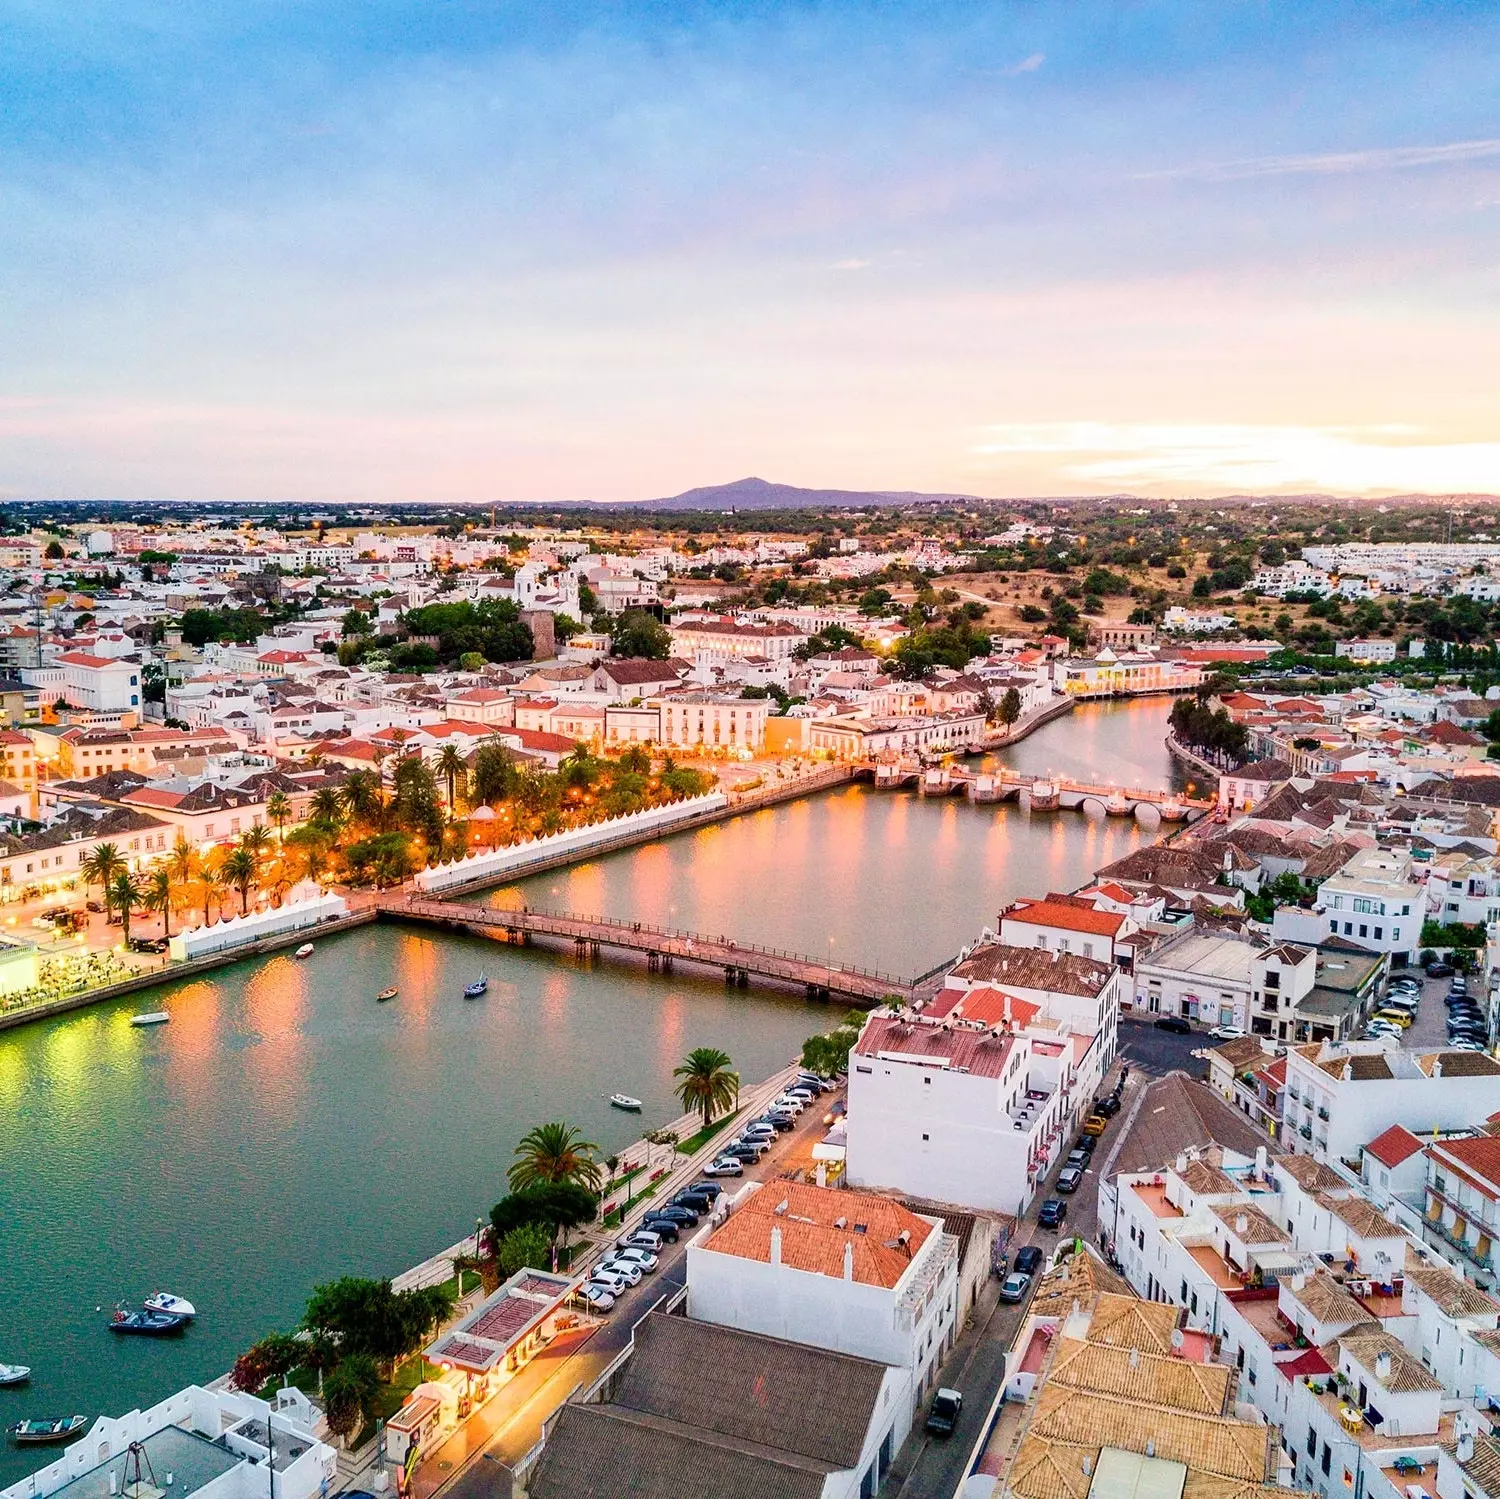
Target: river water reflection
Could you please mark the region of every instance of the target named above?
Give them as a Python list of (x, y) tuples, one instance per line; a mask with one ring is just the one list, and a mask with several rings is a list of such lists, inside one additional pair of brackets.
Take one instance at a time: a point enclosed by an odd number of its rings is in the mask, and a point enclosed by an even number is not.
[[(223, 1371), (257, 1335), (293, 1325), (312, 1283), (343, 1273), (392, 1274), (460, 1237), (500, 1194), (514, 1141), (535, 1121), (567, 1117), (607, 1151), (679, 1112), (670, 1097), (671, 1069), (693, 1045), (722, 1045), (749, 1079), (767, 1074), (833, 1017), (797, 996), (726, 990), (716, 977), (658, 977), (624, 964), (579, 965), (569, 953), (516, 949), (473, 938), (378, 926), (322, 941), (307, 963), (276, 956), (0, 1035), (0, 1360), (34, 1366), (30, 1389), (0, 1391), (0, 1425), (32, 1413), (117, 1413)], [(1071, 888), (1148, 836), (1136, 824), (1065, 813), (1028, 818), (1019, 810), (848, 789), (595, 861), (493, 896), (671, 924), (914, 975), (953, 953), (1016, 894)], [(1169, 784), (1172, 769), (1161, 747), (1165, 702), (1082, 709), (1005, 754), (1014, 764), (1140, 784)], [(114, 1339), (104, 1327), (113, 1302), (161, 1289), (188, 1296), (201, 1319), (181, 1340)], [(40, 1464), (37, 1454), (0, 1450), (0, 1485)], [(166, 1007), (173, 1023), (150, 1032), (130, 1027), (132, 1012)], [(646, 1101), (641, 1119), (611, 1111), (606, 1097), (621, 1089)], [(460, 989), (482, 970), (491, 978), (487, 997), (466, 1004)], [(373, 999), (389, 983), (402, 991), (390, 1005)]]

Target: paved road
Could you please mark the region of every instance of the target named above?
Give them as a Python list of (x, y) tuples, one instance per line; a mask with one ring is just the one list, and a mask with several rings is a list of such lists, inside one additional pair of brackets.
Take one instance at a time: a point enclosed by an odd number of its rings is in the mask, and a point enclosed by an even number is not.
[(1182, 1070), (1195, 1077), (1206, 1077), (1208, 1065), (1192, 1055), (1194, 1050), (1217, 1044), (1205, 1031), (1196, 1031), (1189, 1036), (1156, 1029), (1154, 1022), (1122, 1019), (1119, 1025), (1119, 1048), (1121, 1056), (1130, 1062), (1132, 1068), (1157, 1078), (1175, 1070)]
[[(496, 1400), (509, 1398), (507, 1411), (495, 1424), (494, 1432), (480, 1450), (464, 1452), (427, 1492), (442, 1499), (497, 1499), (511, 1493), (510, 1465), (522, 1458), (541, 1437), (542, 1426), (575, 1389), (589, 1385), (630, 1341), (634, 1328), (652, 1307), (681, 1288), (686, 1282), (686, 1246), (697, 1229), (686, 1229), (677, 1244), (664, 1244), (658, 1270), (625, 1293), (602, 1326), (569, 1358), (552, 1362), (536, 1359)], [(771, 1181), (783, 1173), (792, 1158), (805, 1155), (826, 1130), (824, 1114), (845, 1095), (842, 1088), (824, 1095), (804, 1113), (793, 1131), (780, 1134), (772, 1150), (740, 1178), (725, 1178), (720, 1184), (730, 1191), (750, 1180)], [(757, 1111), (746, 1108), (746, 1121)]]

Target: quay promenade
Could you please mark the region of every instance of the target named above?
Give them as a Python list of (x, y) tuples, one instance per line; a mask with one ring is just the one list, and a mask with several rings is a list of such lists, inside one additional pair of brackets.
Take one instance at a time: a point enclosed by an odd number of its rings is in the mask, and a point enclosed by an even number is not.
[(889, 995), (910, 1002), (925, 982), (949, 966), (951, 958), (926, 974), (909, 978), (728, 939), (599, 916), (521, 908), (498, 908), (422, 897), (405, 890), (381, 897), (376, 904), (381, 917), (436, 925), (527, 945), (536, 937), (571, 942), (579, 955), (598, 958), (605, 948), (644, 955), (650, 972), (672, 973), (676, 961), (722, 969), (726, 984), (745, 988), (752, 977), (802, 989), (810, 999), (844, 998), (873, 1006)]

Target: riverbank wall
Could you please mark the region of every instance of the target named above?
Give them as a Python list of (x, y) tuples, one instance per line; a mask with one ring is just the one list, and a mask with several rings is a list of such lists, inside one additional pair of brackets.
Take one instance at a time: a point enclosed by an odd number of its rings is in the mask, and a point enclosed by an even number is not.
[(311, 927), (304, 927), (231, 949), (141, 972), (114, 983), (12, 1011), (0, 1013), (0, 1031), (88, 1006), (124, 997), (142, 990), (190, 978), (225, 967), (234, 962), (263, 956), (374, 922), (379, 913), (372, 907)]
[(1001, 730), (999, 734), (993, 737), (987, 736), (983, 746), (983, 754), (1008, 747), (1023, 740), (1045, 724), (1072, 713), (1078, 700), (1073, 697), (1064, 697), (1018, 719), (1015, 724)]
[(1165, 747), (1172, 758), (1205, 777), (1216, 787), (1218, 781), (1224, 772), (1218, 767), (1184, 746), (1170, 732), (1164, 739)]

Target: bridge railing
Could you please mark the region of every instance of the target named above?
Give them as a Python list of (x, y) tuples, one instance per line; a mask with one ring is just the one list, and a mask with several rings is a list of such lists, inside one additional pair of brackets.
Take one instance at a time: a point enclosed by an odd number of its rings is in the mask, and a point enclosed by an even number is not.
[[(900, 989), (912, 988), (912, 981), (903, 977), (850, 964), (841, 964), (793, 951), (734, 941), (725, 936), (713, 937), (703, 933), (602, 916), (558, 911), (535, 907), (526, 908), (475, 906), (412, 895), (405, 903), (406, 908), (419, 912), (428, 907), (431, 915), (490, 924), (524, 926), (534, 919), (672, 941), (728, 948), (731, 954), (746, 954), (792, 962), (807, 968), (819, 969), (891, 985)], [(704, 961), (722, 961), (718, 956)]]

